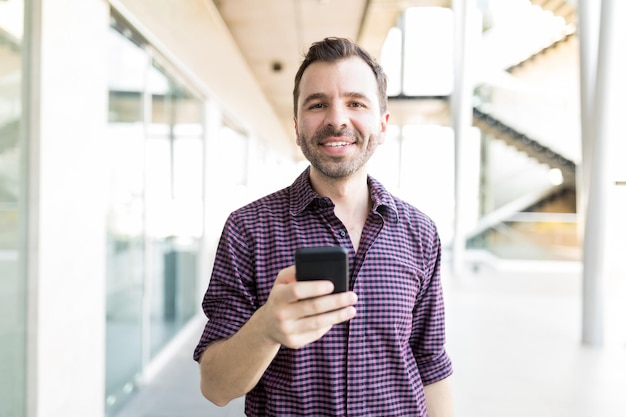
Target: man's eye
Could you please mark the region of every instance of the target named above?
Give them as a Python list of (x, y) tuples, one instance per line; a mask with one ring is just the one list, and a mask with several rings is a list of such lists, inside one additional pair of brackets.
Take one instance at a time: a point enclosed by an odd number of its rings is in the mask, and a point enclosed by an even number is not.
[(324, 107), (324, 104), (320, 103), (315, 103), (310, 106), (310, 109), (319, 109)]
[(353, 102), (349, 104), (350, 107), (354, 107), (357, 108), (362, 107), (366, 107), (361, 103), (357, 102)]

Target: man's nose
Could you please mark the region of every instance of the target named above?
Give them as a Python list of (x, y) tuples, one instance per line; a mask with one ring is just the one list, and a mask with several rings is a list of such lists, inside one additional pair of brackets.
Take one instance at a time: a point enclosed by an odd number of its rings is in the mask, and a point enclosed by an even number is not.
[(347, 110), (344, 106), (338, 105), (332, 105), (328, 107), (326, 115), (326, 125), (338, 129), (344, 128), (348, 126), (348, 119), (349, 121)]

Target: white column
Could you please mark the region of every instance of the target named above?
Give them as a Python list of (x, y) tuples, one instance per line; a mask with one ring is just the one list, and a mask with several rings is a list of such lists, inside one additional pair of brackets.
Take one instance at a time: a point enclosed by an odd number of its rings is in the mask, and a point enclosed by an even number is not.
[(468, 47), (473, 37), (472, 27), (470, 21), (471, 13), (474, 9), (472, 0), (454, 0), (452, 4), (454, 13), (454, 89), (452, 95), (452, 109), (453, 127), (455, 138), (455, 191), (454, 230), (452, 260), (452, 269), (454, 274), (458, 276), (462, 271), (464, 261), (466, 240), (466, 225), (464, 221), (465, 216), (466, 200), (463, 192), (464, 186), (465, 158), (464, 149), (472, 123), (472, 91), (473, 87), (468, 64)]
[(106, 39), (109, 13), (107, 3), (100, 0), (33, 0), (29, 6), (34, 15), (27, 19), (27, 36), (31, 36), (30, 69), (29, 79), (25, 83), (31, 86), (28, 96), (30, 159), (29, 184), (29, 245), (28, 252), (29, 300), (28, 417), (76, 417), (104, 415), (104, 372), (106, 228), (105, 162), (105, 129), (107, 121), (107, 58)]
[(589, 185), (589, 175), (591, 164), (593, 128), (593, 113), (595, 105), (595, 87), (600, 17), (600, 10), (601, 0), (579, 0), (578, 5), (578, 28), (579, 50), (581, 121), (582, 158), (580, 163), (577, 167), (577, 199), (578, 227), (581, 242), (584, 237), (584, 223)]
[(621, 58), (619, 49), (620, 39), (618, 34), (619, 17), (624, 18), (623, 2), (604, 0), (601, 5), (595, 87), (593, 101), (594, 107), (593, 118), (589, 127), (591, 160), (589, 175), (589, 184), (583, 247), (583, 308), (582, 341), (584, 345), (601, 346), (605, 343), (605, 313), (607, 272), (609, 268), (608, 246), (607, 242), (611, 233), (609, 220), (611, 212), (609, 203), (612, 187), (611, 158), (611, 148), (623, 138), (617, 138), (621, 131), (620, 100), (623, 100), (624, 91), (617, 91), (613, 85), (624, 75), (618, 71), (618, 63)]

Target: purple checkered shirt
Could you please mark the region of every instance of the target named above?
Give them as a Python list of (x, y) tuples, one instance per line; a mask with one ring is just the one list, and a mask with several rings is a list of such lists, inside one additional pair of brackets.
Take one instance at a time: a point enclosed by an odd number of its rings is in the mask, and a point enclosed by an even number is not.
[(332, 200), (317, 195), (310, 186), (308, 167), (291, 186), (267, 196), (232, 213), (227, 220), (218, 247), (210, 283), (202, 305), (208, 321), (194, 354), (195, 361), (211, 342), (228, 337), (235, 333), (267, 299), (278, 272), (293, 263), (295, 248), (305, 246), (342, 245), (350, 251), (350, 287), (358, 295), (357, 314), (350, 322), (336, 325), (321, 339), (297, 350), (282, 347), (254, 389), (247, 394), (245, 407), (247, 416), (427, 416), (423, 386), (443, 379), (452, 373), (451, 362), (445, 350), (444, 306), (440, 278), (440, 240), (434, 222), (414, 207), (392, 196), (372, 177), (367, 178), (373, 206), (364, 227), (358, 252), (354, 250), (345, 227), (335, 215)]

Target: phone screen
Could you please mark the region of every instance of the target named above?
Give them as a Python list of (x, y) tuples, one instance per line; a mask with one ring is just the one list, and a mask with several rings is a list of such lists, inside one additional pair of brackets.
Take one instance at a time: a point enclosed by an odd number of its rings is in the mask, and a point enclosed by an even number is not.
[(295, 255), (296, 275), (296, 279), (300, 281), (323, 280), (328, 280), (332, 281), (334, 285), (334, 289), (333, 293), (343, 292), (348, 290), (348, 253), (345, 248), (338, 246), (326, 246), (322, 247), (314, 247), (298, 248)]

